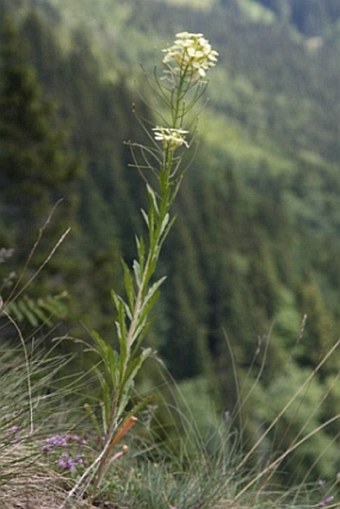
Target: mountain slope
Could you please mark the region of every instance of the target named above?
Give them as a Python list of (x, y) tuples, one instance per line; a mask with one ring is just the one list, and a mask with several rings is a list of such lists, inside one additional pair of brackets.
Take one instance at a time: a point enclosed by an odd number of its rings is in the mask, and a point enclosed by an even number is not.
[[(40, 10), (19, 23), (21, 38), (29, 44), (29, 56), (45, 92), (58, 103), (60, 119), (69, 123), (73, 148), (84, 158), (85, 176), (78, 184), (79, 213), (78, 226), (83, 235), (81, 244), (74, 246), (74, 261), (86, 250), (88, 265), (74, 276), (73, 289), (87, 322), (109, 339), (112, 335), (110, 287), (119, 282), (118, 261), (121, 254), (129, 262), (133, 256), (133, 231), (140, 228), (141, 184), (133, 170), (128, 170), (129, 155), (123, 143), (124, 139), (144, 140), (131, 114), (131, 102), (145, 87), (137, 62), (141, 58), (149, 70), (162, 55), (159, 50), (171, 43), (175, 31), (186, 29), (204, 32), (220, 52), (220, 63), (211, 74), (210, 105), (201, 115), (199, 133), (201, 146), (176, 203), (178, 219), (164, 251), (160, 272), (169, 276), (148, 341), (160, 352), (177, 379), (207, 377), (220, 410), (237, 405), (233, 366), (225, 345), (227, 335), (233, 345), (240, 378), (250, 383), (261, 369), (266, 355), (265, 370), (255, 398), (248, 401), (244, 409), (250, 442), (256, 435), (257, 423), (269, 420), (267, 393), (279, 394), (286, 376), (295, 380), (314, 369), (320, 357), (332, 344), (339, 326), (340, 310), (337, 294), (340, 283), (339, 229), (340, 225), (338, 198), (340, 189), (338, 169), (334, 163), (339, 148), (337, 134), (337, 63), (331, 39), (320, 48), (311, 50), (296, 29), (276, 16), (263, 18), (263, 10), (251, 15), (246, 1), (211, 2), (210, 9), (203, 10), (164, 2), (130, 0), (123, 3), (113, 0), (45, 1), (33, 2)], [(337, 359), (332, 359), (316, 382), (315, 394), (327, 390), (327, 384), (337, 368)], [(288, 469), (295, 475), (308, 473), (308, 464), (302, 459)], [(331, 404), (314, 418), (319, 423), (330, 415)], [(146, 105), (138, 103), (144, 117), (152, 118), (152, 113)], [(305, 313), (308, 317), (302, 338), (297, 339)], [(314, 459), (322, 452), (320, 442), (313, 443)], [(325, 466), (316, 467), (315, 476), (328, 471)], [(20, 17), (29, 2), (16, 2), (24, 10), (15, 14)], [(300, 423), (290, 417), (293, 430)], [(314, 399), (307, 407), (313, 412)]]

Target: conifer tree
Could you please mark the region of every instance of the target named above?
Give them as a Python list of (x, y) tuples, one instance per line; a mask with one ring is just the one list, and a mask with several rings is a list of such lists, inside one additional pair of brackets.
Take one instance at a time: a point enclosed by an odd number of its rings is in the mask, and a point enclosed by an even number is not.
[(70, 205), (73, 199), (72, 192), (72, 184), (79, 171), (79, 165), (76, 159), (69, 155), (65, 147), (65, 135), (57, 125), (54, 116), (54, 108), (51, 102), (45, 99), (34, 72), (27, 62), (23, 45), (12, 22), (7, 19), (2, 27), (0, 61), (0, 166), (1, 170), (0, 177), (2, 215), (14, 231), (12, 241), (20, 241), (21, 246), (30, 244), (35, 230), (40, 227), (55, 203), (62, 198)]
[[(66, 135), (62, 129), (57, 125), (54, 104), (45, 98), (33, 68), (27, 62), (24, 45), (11, 19), (7, 17), (2, 24), (0, 38), (0, 213), (0, 247), (14, 248), (13, 266), (17, 274), (21, 274), (40, 230), (58, 201), (62, 202), (44, 232), (43, 238), (30, 263), (24, 279), (29, 279), (36, 271), (61, 236), (74, 221), (76, 198), (76, 183), (81, 174), (81, 166), (78, 159), (68, 151)], [(32, 295), (38, 297), (50, 292), (60, 292), (70, 267), (68, 260), (73, 258), (66, 255), (66, 249), (70, 249), (69, 245), (53, 258), (39, 280), (39, 286), (35, 285)], [(6, 277), (7, 266), (1, 265), (0, 282)], [(59, 276), (53, 278), (54, 284), (51, 284), (51, 274)]]

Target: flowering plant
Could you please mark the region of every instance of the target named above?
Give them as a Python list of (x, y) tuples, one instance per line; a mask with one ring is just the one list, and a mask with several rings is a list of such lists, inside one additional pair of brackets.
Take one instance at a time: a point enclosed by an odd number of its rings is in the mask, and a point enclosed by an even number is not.
[(184, 144), (188, 148), (190, 147), (185, 139), (184, 135), (190, 132), (182, 129), (161, 127), (157, 127), (153, 128), (155, 139), (157, 141), (161, 141), (163, 145), (163, 148), (171, 150), (175, 150)]
[(217, 51), (213, 50), (207, 39), (205, 39), (201, 33), (195, 33), (183, 32), (177, 34), (174, 45), (164, 50), (163, 50), (166, 54), (163, 60), (163, 63), (169, 66), (172, 72), (175, 72), (182, 76), (186, 75), (186, 78), (198, 80), (206, 76), (206, 72), (208, 69), (216, 64), (218, 55)]
[(55, 434), (49, 436), (41, 442), (40, 448), (44, 455), (53, 455), (57, 466), (63, 471), (68, 471), (71, 473), (77, 473), (78, 468), (84, 467), (84, 457), (83, 450), (87, 445), (87, 439), (76, 434), (70, 434), (66, 433), (64, 434)]
[[(190, 34), (186, 32), (177, 35), (174, 46), (165, 50), (162, 75), (160, 79), (155, 72), (152, 87), (162, 112), (169, 115), (166, 123), (164, 114), (160, 115), (163, 124), (149, 129), (142, 120), (137, 117), (150, 138), (151, 146), (147, 147), (134, 143), (130, 143), (135, 166), (145, 179), (148, 199), (148, 211), (142, 210), (147, 232), (144, 236), (136, 237), (136, 257), (131, 268), (123, 261), (125, 295), (121, 296), (113, 290), (112, 295), (116, 313), (116, 336), (117, 340), (114, 344), (103, 340), (97, 333), (93, 333), (94, 346), (90, 346), (101, 359), (101, 366), (96, 371), (101, 387), (104, 443), (102, 451), (95, 460), (86, 470), (70, 494), (71, 496), (92, 478), (92, 496), (94, 496), (112, 462), (128, 451), (127, 446), (121, 446), (117, 453), (116, 447), (136, 422), (137, 407), (131, 406), (131, 396), (136, 376), (144, 363), (153, 353), (150, 348), (142, 348), (142, 343), (150, 323), (150, 314), (159, 294), (159, 290), (166, 277), (153, 280), (163, 244), (173, 223), (170, 212), (182, 178), (181, 172), (182, 152), (178, 153), (178, 149), (187, 149), (191, 146), (187, 140), (188, 130), (183, 127), (188, 114), (198, 101), (206, 84), (203, 80), (209, 67), (215, 66), (217, 54), (201, 34)], [(88, 404), (88, 411), (94, 415)], [(142, 163), (137, 158), (142, 156)]]

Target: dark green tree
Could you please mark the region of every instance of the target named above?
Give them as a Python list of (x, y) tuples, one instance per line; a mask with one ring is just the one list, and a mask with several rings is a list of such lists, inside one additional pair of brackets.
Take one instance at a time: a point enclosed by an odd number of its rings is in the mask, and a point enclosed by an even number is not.
[[(299, 350), (299, 360), (301, 365), (315, 368), (321, 360), (324, 355), (329, 351), (335, 342), (338, 329), (334, 319), (331, 314), (317, 284), (312, 277), (308, 277), (301, 285), (299, 293), (300, 306), (307, 317), (305, 329)], [(324, 374), (333, 369), (336, 372), (338, 361), (335, 354), (330, 360), (322, 372)]]
[[(81, 173), (81, 166), (78, 158), (72, 155), (68, 149), (66, 133), (57, 123), (54, 104), (45, 98), (34, 71), (27, 61), (23, 42), (10, 18), (6, 18), (1, 25), (0, 48), (0, 204), (1, 211), (0, 234), (0, 245), (14, 248), (13, 264), (17, 273), (21, 274), (41, 228), (46, 225), (42, 239), (24, 275), (23, 281), (28, 280), (46, 258), (67, 228), (74, 225), (74, 217), (76, 202), (75, 184)], [(42, 296), (47, 292), (54, 292), (63, 289), (63, 282), (72, 268), (69, 263), (70, 246), (66, 244), (51, 260), (39, 281), (39, 285), (35, 285), (33, 295)], [(61, 202), (48, 225), (46, 222), (55, 205)], [(7, 266), (2, 266), (2, 277), (6, 277)]]
[(72, 183), (79, 172), (79, 165), (76, 159), (70, 156), (65, 148), (65, 134), (56, 123), (53, 104), (44, 98), (33, 69), (27, 64), (22, 42), (18, 36), (12, 23), (8, 19), (4, 24), (1, 36), (2, 43), (0, 57), (0, 165), (1, 169), (0, 180), (2, 192), (2, 206), (9, 223), (15, 224), (17, 239), (26, 244), (32, 240), (27, 230), (33, 231), (41, 225), (55, 203), (62, 198), (72, 203)]

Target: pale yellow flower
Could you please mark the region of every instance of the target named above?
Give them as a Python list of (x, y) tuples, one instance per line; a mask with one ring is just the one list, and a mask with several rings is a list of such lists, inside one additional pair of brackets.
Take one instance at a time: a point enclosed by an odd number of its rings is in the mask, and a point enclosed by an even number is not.
[(218, 51), (213, 50), (207, 39), (205, 39), (201, 33), (195, 33), (183, 32), (176, 34), (175, 44), (169, 48), (162, 50), (166, 54), (163, 60), (163, 63), (170, 66), (176, 72), (185, 72), (192, 78), (199, 79), (205, 77), (207, 69), (216, 65), (218, 55)]
[(189, 132), (183, 129), (175, 128), (171, 128), (156, 126), (158, 127), (153, 128), (155, 140), (162, 142), (164, 148), (172, 150), (175, 150), (184, 144), (188, 148), (190, 147), (185, 139), (185, 135)]

